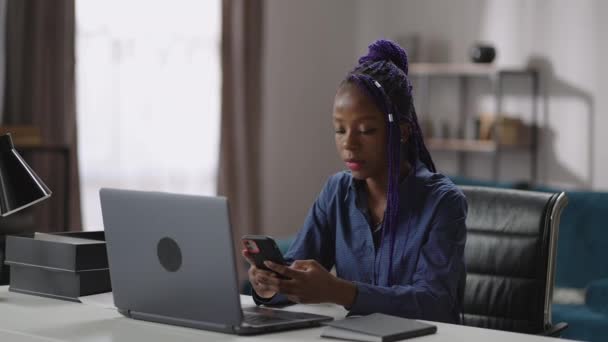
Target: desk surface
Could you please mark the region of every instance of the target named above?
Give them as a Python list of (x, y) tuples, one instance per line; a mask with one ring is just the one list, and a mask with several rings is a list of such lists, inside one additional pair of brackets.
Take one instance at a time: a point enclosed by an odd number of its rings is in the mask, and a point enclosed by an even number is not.
[[(245, 337), (128, 319), (120, 315), (116, 310), (94, 305), (69, 302), (9, 292), (7, 286), (0, 286), (0, 341), (153, 341), (247, 341), (251, 342), (266, 341), (333, 341), (319, 337), (322, 328), (303, 329)], [(439, 341), (487, 341), (498, 342), (505, 341), (538, 342), (555, 340), (543, 337), (440, 323), (432, 323), (438, 326), (437, 334), (417, 338), (412, 340), (424, 342)], [(339, 319), (344, 317), (346, 312), (343, 308), (335, 305), (319, 304), (321, 305), (293, 305), (287, 310), (308, 312), (328, 315)], [(243, 307), (253, 305), (251, 297), (242, 296)]]

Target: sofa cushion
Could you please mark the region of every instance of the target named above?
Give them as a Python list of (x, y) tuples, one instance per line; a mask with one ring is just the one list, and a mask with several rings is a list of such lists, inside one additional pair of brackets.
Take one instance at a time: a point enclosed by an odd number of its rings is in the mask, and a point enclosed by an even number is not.
[(501, 188), (517, 188), (519, 183), (507, 182), (495, 182), (490, 180), (486, 180), (474, 179), (466, 177), (452, 175), (448, 177), (450, 178), (454, 184), (458, 185), (475, 186), (479, 186)]
[(564, 305), (554, 304), (552, 308), (552, 320), (553, 324), (560, 322), (567, 322), (569, 326), (563, 332), (561, 336), (564, 338), (588, 341), (608, 341), (608, 316), (592, 310), (587, 305)]
[(608, 263), (605, 262), (608, 249), (608, 220), (606, 214), (608, 210), (608, 192), (592, 192), (572, 191), (567, 193), (568, 203), (561, 216), (556, 263), (556, 286), (564, 287), (583, 288), (595, 279), (608, 278)]
[(603, 313), (604, 315), (608, 315), (608, 277), (603, 279), (597, 280), (590, 283), (587, 289), (586, 298), (586, 304), (594, 311)]
[(585, 304), (586, 294), (586, 289), (574, 288), (566, 288), (556, 287), (553, 291), (553, 298), (552, 302), (555, 304), (575, 304), (580, 305)]

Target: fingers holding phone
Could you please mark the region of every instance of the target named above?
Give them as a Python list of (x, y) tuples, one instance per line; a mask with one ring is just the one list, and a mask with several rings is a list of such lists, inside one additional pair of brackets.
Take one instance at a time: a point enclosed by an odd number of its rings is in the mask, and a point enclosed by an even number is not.
[[(272, 271), (263, 263), (266, 261), (270, 261), (276, 264), (283, 265), (287, 265), (286, 261), (285, 261), (281, 252), (276, 243), (271, 237), (262, 235), (245, 235), (241, 240), (246, 251), (243, 255), (245, 256), (250, 264), (254, 265), (259, 269), (268, 271)], [(277, 273), (280, 278), (287, 279), (278, 273)]]
[(250, 265), (255, 267), (255, 261), (253, 257), (249, 252), (247, 249), (243, 249), (242, 252), (243, 257), (245, 258)]
[(251, 266), (248, 272), (249, 279), (255, 291), (260, 297), (269, 298), (275, 295), (278, 291), (279, 279), (286, 279), (285, 277), (269, 269), (264, 263), (266, 260), (282, 265), (287, 265), (278, 247), (275, 242), (271, 237), (262, 235), (245, 235), (242, 239), (244, 249), (242, 253)]
[(256, 266), (252, 265), (248, 272), (248, 276), (254, 290), (260, 297), (265, 298), (272, 298), (278, 291), (278, 278), (275, 273), (259, 269)]

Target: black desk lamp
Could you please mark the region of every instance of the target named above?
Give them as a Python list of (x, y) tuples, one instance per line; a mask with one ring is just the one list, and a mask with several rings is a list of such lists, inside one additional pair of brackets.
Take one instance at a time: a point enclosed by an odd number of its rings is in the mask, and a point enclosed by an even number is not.
[(15, 149), (10, 134), (0, 135), (0, 215), (4, 217), (43, 200), (51, 196), (51, 191), (33, 171)]

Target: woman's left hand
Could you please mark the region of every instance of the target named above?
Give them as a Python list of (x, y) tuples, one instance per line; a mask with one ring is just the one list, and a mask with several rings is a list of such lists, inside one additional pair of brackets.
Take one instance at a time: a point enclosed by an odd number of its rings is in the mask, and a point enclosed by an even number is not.
[(315, 260), (295, 260), (289, 267), (270, 262), (265, 262), (266, 266), (272, 270), (288, 278), (279, 280), (277, 284), (278, 292), (285, 294), (289, 300), (298, 303), (315, 303), (330, 302), (345, 305), (353, 302), (356, 291), (356, 287), (351, 283), (338, 278), (329, 272)]

